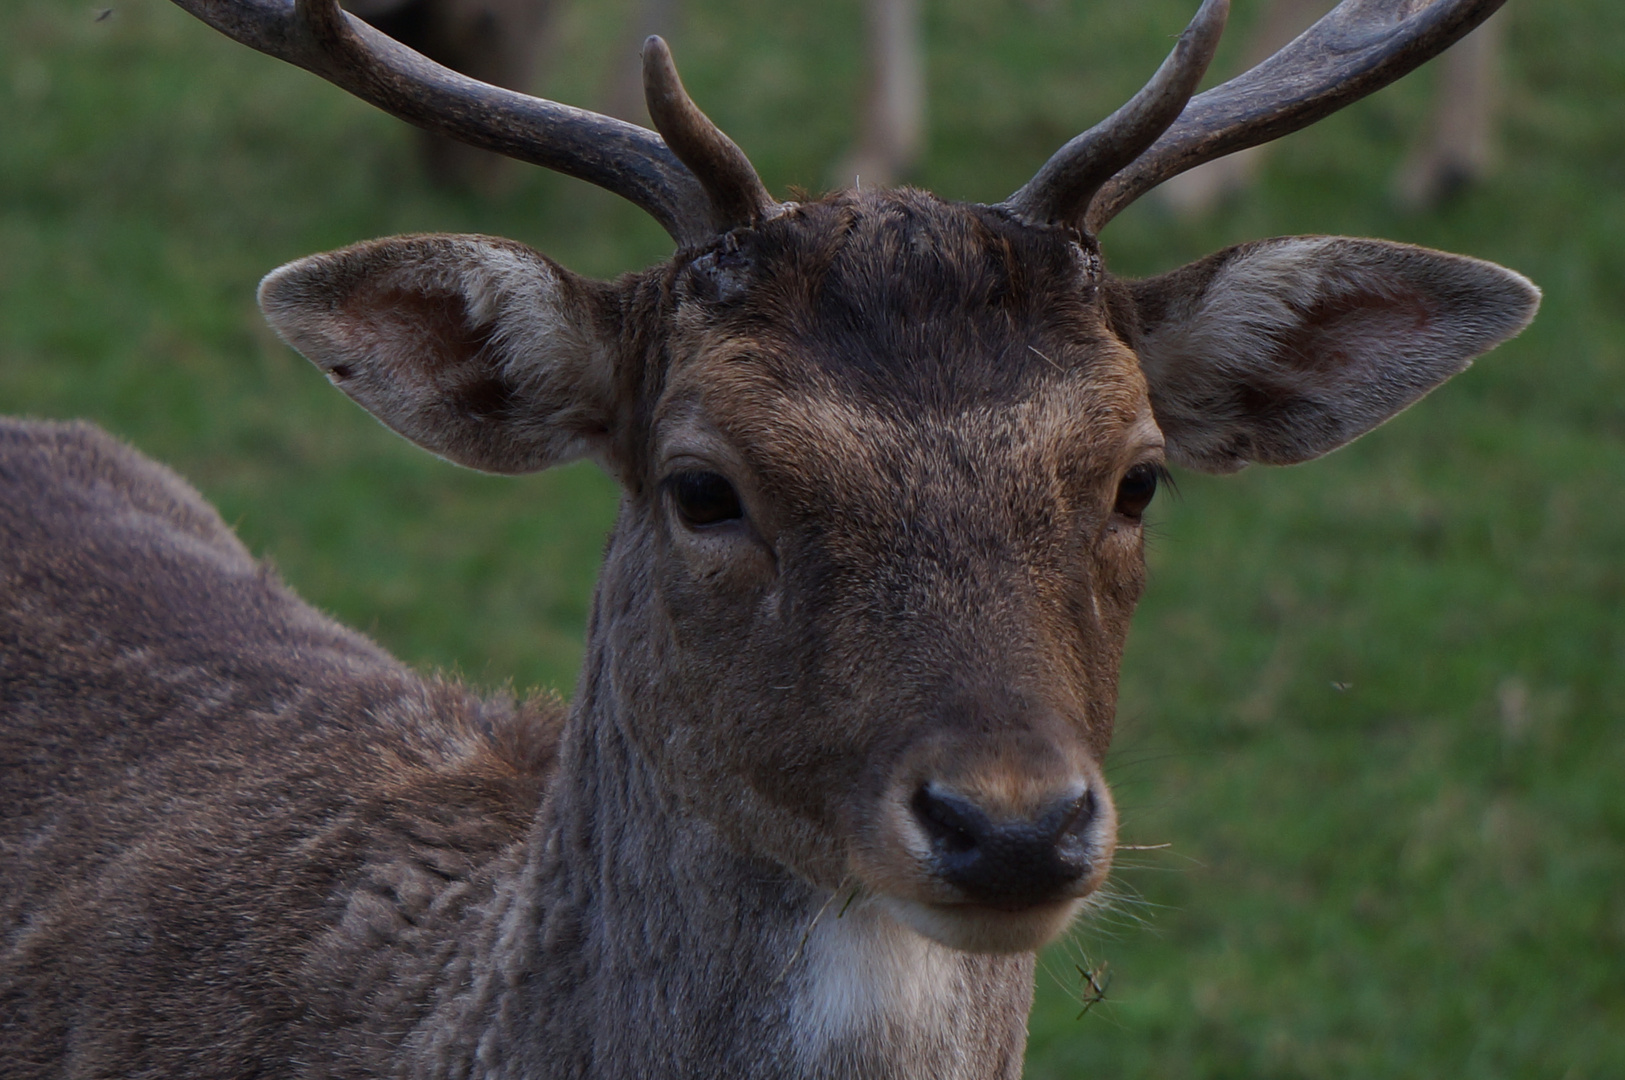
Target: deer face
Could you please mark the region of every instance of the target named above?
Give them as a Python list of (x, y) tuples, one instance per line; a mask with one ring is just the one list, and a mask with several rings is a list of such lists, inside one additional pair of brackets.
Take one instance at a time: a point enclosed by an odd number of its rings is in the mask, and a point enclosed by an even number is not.
[[(965, 948), (1030, 948), (1051, 934), (1108, 868), (1114, 817), (1098, 766), (1111, 732), (1118, 658), (1142, 577), (1140, 513), (1161, 461), (1161, 441), (1134, 355), (1105, 328), (1097, 259), (1058, 230), (1038, 230), (914, 193), (849, 197), (794, 211), (678, 269), (670, 351), (623, 527), (651, 572), (637, 604), (651, 640), (616, 650), (618, 686), (634, 679), (651, 707), (643, 745), (676, 790), (745, 845), (767, 852), (828, 888), (849, 880), (890, 899), (913, 926)], [(637, 669), (652, 652), (662, 660), (640, 679)]]
[(1109, 869), (1116, 820), (1099, 768), (1111, 734), (1119, 659), (1144, 576), (1141, 518), (1163, 459), (1212, 471), (1316, 457), (1376, 425), (1528, 321), (1537, 295), (1524, 279), (1485, 262), (1374, 241), (1297, 237), (1242, 246), (1148, 282), (1106, 279), (1091, 242), (1072, 231), (906, 191), (841, 195), (790, 209), (616, 286), (584, 282), (519, 245), (479, 238), (409, 237), (298, 261), (266, 278), (260, 299), (277, 330), (383, 421), (431, 450), (476, 468), (515, 473), (591, 453), (621, 479), (627, 493), (599, 591), (584, 692), (614, 699), (603, 721), (622, 725), (671, 799), (751, 856), (770, 858), (814, 886), (861, 886), (921, 933), (967, 951), (1031, 950), (1054, 936)]

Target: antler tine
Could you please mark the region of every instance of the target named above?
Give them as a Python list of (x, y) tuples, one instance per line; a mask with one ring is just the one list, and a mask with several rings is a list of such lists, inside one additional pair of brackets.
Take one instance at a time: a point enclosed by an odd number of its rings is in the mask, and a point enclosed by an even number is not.
[(1306, 126), (1391, 83), (1448, 48), (1501, 7), (1505, 0), (1436, 0), (1418, 10), (1418, 0), (1346, 0), (1278, 53), (1245, 73), (1192, 99), (1174, 124), (1142, 156), (1105, 184), (1087, 213), (1085, 228), (1094, 234), (1135, 199), (1174, 175), (1227, 154), (1277, 138)]
[(1094, 196), (1112, 176), (1139, 157), (1176, 119), (1189, 101), (1213, 57), (1229, 13), (1229, 0), (1205, 0), (1155, 75), (1133, 98), (1092, 128), (1067, 142), (1029, 182), (1000, 205), (1026, 221), (1069, 223), (1081, 221)]
[(740, 225), (747, 225), (771, 215), (779, 205), (765, 188), (744, 152), (692, 102), (681, 81), (667, 43), (658, 36), (647, 37), (642, 54), (646, 103), (652, 121), (670, 149), (691, 170), (705, 190), (716, 215), (715, 225), (719, 232)]
[(718, 232), (717, 214), (705, 187), (658, 135), (638, 126), (592, 112), (485, 84), (438, 65), (339, 9), (338, 0), (174, 0), (180, 7), (244, 45), (302, 67), (401, 119), (477, 147), (573, 176), (622, 196), (651, 214), (681, 247), (701, 244)]

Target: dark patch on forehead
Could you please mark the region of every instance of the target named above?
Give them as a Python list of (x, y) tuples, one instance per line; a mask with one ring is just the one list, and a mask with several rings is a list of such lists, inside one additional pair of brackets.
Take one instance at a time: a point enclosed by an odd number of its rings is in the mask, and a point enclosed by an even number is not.
[(894, 192), (845, 193), (802, 207), (759, 229), (751, 242), (755, 279), (747, 297), (724, 317), (744, 338), (761, 340), (788, 385), (809, 377), (886, 408), (953, 412), (969, 406), (1010, 401), (1028, 394), (1035, 379), (1054, 376), (1057, 367), (1077, 363), (1101, 331), (1088, 261), (1072, 239), (1058, 230), (1026, 227), (989, 208), (944, 202), (926, 193), (906, 190)]

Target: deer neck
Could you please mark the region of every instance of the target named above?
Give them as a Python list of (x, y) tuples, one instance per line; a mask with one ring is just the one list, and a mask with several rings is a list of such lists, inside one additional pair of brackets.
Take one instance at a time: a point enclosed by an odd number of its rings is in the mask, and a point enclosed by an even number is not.
[(646, 1076), (981, 1078), (1018, 1075), (1032, 988), (1032, 956), (971, 956), (933, 943), (890, 919), (880, 902), (838, 894), (807, 884), (774, 862), (745, 853), (667, 794), (631, 732), (645, 703), (614, 676), (617, 650), (643, 645), (626, 615), (638, 608), (629, 577), (614, 573), (624, 536), (611, 544), (589, 634), (588, 659), (561, 754), (560, 770), (533, 836), (525, 891), (535, 900), (528, 913), (527, 952), (515, 969), (530, 1002), (500, 1018), (531, 1061), (546, 1061), (559, 1075)]

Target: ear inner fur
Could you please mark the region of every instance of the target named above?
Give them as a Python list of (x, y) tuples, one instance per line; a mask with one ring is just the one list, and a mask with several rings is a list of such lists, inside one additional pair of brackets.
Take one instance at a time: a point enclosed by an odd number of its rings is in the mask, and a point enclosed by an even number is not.
[(1241, 245), (1156, 278), (1131, 283), (1134, 342), (1150, 387), (1152, 404), (1174, 462), (1205, 471), (1230, 472), (1252, 463), (1291, 464), (1325, 454), (1386, 421), (1530, 322), (1540, 294), (1524, 277), (1493, 264), (1407, 245), (1373, 240), (1310, 236), (1280, 238)]
[(260, 304), (279, 335), (319, 366), (333, 383), (401, 435), (454, 462), (490, 472), (518, 473), (538, 470), (594, 452), (605, 445), (615, 410), (613, 298), (611, 287), (582, 280), (521, 244), (484, 237), (425, 235), (374, 241), (289, 264), (267, 276), (260, 288)]

